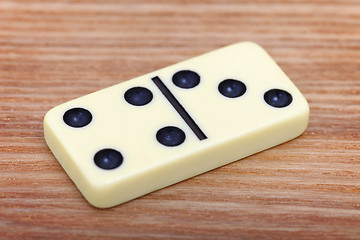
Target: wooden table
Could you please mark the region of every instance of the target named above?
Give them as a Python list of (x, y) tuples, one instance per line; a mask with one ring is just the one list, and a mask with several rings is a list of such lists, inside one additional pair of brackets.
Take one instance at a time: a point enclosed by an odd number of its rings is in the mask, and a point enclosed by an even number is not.
[[(153, 1), (49, 0), (0, 1), (0, 239), (117, 239), (121, 237), (130, 239), (360, 239), (360, 0), (307, 1), (291, 0), (274, 1), (252, 0)], [(254, 41), (262, 45), (274, 58), (307, 98), (311, 109), (309, 127), (301, 137), (279, 146), (107, 210), (96, 209), (87, 203), (51, 153), (44, 141), (42, 121), (47, 110), (66, 101), (232, 43), (245, 40)]]

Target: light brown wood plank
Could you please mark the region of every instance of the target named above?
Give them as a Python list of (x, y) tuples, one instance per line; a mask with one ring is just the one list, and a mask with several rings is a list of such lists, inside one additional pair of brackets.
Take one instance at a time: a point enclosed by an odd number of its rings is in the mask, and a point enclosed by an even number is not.
[[(354, 0), (270, 0), (228, 0), (224, 1), (206, 0), (193, 1), (97, 0), (19, 0), (9, 1), (0, 1), (0, 239), (129, 239), (360, 239), (360, 0)], [(44, 114), (51, 108), (66, 101), (238, 41), (256, 41), (266, 49), (301, 90), (309, 102), (311, 110), (309, 126), (306, 132), (297, 139), (110, 209), (102, 210), (94, 208), (87, 203), (50, 152), (44, 141), (42, 122)]]

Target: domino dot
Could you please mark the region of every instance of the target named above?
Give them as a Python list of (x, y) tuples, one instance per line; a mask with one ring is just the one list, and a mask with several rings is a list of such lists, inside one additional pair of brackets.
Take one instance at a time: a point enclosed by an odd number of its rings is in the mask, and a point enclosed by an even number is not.
[(151, 91), (146, 88), (142, 87), (134, 87), (126, 91), (124, 96), (126, 101), (130, 104), (137, 106), (142, 106), (147, 104), (151, 102), (153, 98), (153, 95)]
[(278, 89), (271, 89), (264, 94), (264, 99), (266, 103), (273, 107), (278, 108), (282, 108), (287, 106), (291, 104), (292, 100), (293, 100), (291, 94), (284, 90)]
[(169, 126), (162, 128), (157, 132), (156, 137), (159, 143), (160, 143), (166, 146), (172, 147), (177, 146), (181, 144), (185, 141), (185, 133), (179, 128), (172, 126)]
[(94, 159), (95, 164), (100, 168), (107, 170), (115, 169), (116, 168), (120, 166), (123, 162), (123, 158), (122, 154), (118, 151), (113, 149), (102, 149), (95, 154)]
[(92, 120), (92, 114), (87, 109), (81, 108), (73, 108), (66, 111), (63, 116), (63, 121), (69, 126), (76, 128), (80, 128), (85, 126), (89, 124)]
[(178, 87), (187, 89), (192, 88), (198, 85), (200, 81), (200, 76), (196, 72), (188, 70), (183, 70), (174, 74), (172, 78), (173, 83)]
[(238, 80), (230, 79), (226, 79), (219, 84), (218, 87), (219, 92), (224, 96), (230, 98), (236, 98), (241, 96), (245, 93), (247, 89), (244, 83)]

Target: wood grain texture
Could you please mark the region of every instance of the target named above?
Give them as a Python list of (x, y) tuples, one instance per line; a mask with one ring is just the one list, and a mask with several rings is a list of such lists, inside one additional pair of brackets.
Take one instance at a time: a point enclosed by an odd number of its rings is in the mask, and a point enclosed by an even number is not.
[[(146, 239), (360, 239), (360, 1), (356, 0), (271, 0), (183, 1), (107, 0), (15, 0), (0, 2), (0, 239)], [(42, 119), (47, 110), (66, 101), (232, 43), (246, 40), (255, 41), (263, 46), (279, 64), (307, 98), (311, 109), (309, 127), (303, 135), (292, 141), (113, 208), (105, 210), (95, 209), (87, 203), (50, 152), (44, 141)]]

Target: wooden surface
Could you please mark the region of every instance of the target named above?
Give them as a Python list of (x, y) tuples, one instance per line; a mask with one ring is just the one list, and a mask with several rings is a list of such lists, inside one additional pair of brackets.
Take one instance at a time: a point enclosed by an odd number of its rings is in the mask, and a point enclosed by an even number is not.
[[(145, 1), (57, 0), (16, 0), (0, 2), (0, 239), (116, 239), (120, 237), (131, 239), (360, 239), (360, 0), (303, 1), (297, 0), (270, 1), (260, 0)], [(307, 98), (311, 108), (309, 127), (303, 135), (292, 141), (113, 208), (105, 210), (96, 209), (87, 203), (55, 159), (44, 142), (42, 120), (47, 110), (66, 101), (232, 43), (246, 40), (255, 41), (262, 45), (274, 58)]]

